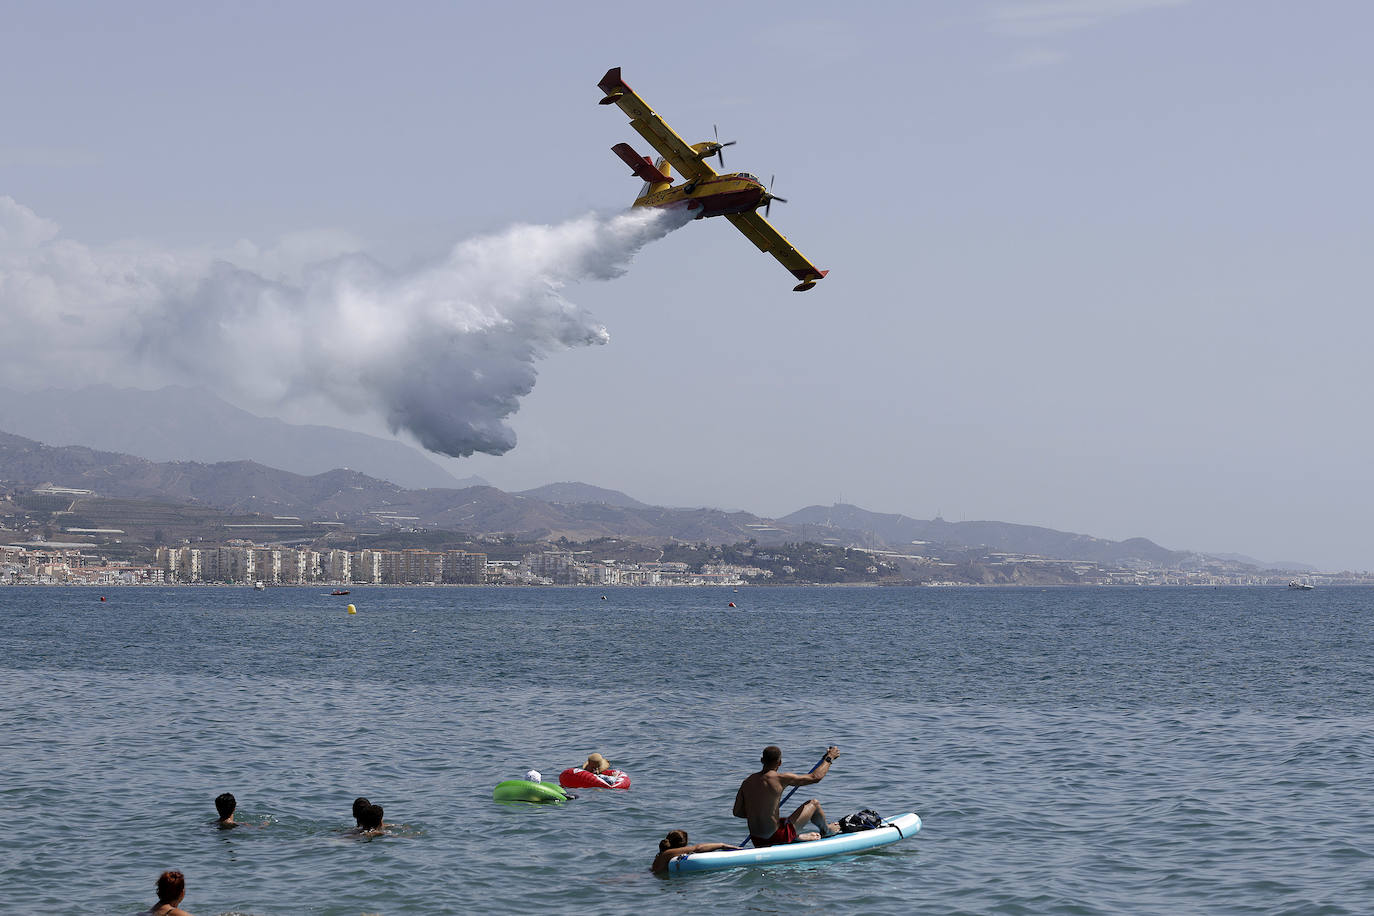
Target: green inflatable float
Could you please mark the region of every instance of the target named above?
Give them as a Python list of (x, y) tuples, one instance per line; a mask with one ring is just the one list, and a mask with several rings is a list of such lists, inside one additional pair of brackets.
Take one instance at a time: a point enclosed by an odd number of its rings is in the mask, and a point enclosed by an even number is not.
[(541, 803), (561, 803), (577, 797), (557, 785), (521, 779), (501, 781), (493, 790), (493, 798), (497, 801), (515, 801)]

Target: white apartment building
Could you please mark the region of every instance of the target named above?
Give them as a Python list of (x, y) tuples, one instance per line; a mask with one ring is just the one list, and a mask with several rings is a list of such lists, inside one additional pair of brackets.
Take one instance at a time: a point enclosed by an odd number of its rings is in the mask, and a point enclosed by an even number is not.
[(328, 552), (326, 560), (326, 567), (328, 571), (327, 577), (329, 581), (343, 583), (352, 583), (352, 556), (347, 550), (333, 549)]

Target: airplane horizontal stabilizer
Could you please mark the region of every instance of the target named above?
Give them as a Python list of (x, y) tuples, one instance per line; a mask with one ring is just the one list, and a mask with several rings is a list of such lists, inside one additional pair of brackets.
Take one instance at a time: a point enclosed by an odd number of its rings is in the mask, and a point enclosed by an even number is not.
[(629, 144), (621, 142), (612, 147), (612, 151), (628, 165), (636, 176), (651, 184), (670, 183), (672, 179), (664, 174), (652, 164), (648, 158), (639, 156)]

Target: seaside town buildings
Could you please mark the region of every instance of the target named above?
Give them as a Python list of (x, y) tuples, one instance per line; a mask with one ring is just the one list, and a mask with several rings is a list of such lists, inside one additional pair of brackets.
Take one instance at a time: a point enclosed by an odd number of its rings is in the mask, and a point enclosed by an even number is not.
[[(755, 558), (762, 566), (703, 563), (698, 571), (682, 561), (628, 562), (594, 557), (590, 551), (551, 547), (531, 551), (517, 559), (493, 560), (483, 553), (458, 550), (357, 550), (260, 546), (244, 539), (222, 544), (156, 548), (151, 564), (111, 564), (93, 553), (94, 545), (43, 541), (0, 546), (0, 585), (157, 585), (208, 584), (281, 586), (296, 585), (437, 585), (736, 586), (776, 582), (772, 564), (781, 577), (795, 573), (785, 554), (759, 552)], [(1093, 586), (1250, 586), (1285, 584), (1290, 577), (1273, 571), (1104, 567), (1091, 563), (994, 552), (983, 556), (980, 571), (1000, 575), (994, 584), (1015, 585), (1026, 571), (1046, 570), (1040, 582)], [(869, 557), (899, 558), (923, 573), (908, 583), (929, 586), (961, 586), (993, 583), (973, 580), (953, 562), (907, 553), (868, 551)], [(1325, 585), (1370, 584), (1367, 575), (1344, 573), (1306, 576), (1308, 580)]]
[(684, 562), (618, 563), (609, 560), (595, 561), (566, 550), (535, 551), (516, 561), (490, 561), (486, 554), (459, 550), (433, 551), (419, 549), (346, 551), (258, 546), (244, 540), (226, 544), (156, 548), (153, 563), (109, 565), (88, 553), (90, 545), (52, 543), (0, 546), (0, 584), (69, 584), (73, 585), (170, 584), (305, 585), (311, 584), (438, 585), (463, 584), (584, 585), (742, 585), (749, 581), (766, 581), (773, 574), (763, 569), (734, 566), (707, 567), (694, 574)]
[(278, 585), (329, 584), (477, 584), (486, 582), (486, 555), (455, 550), (440, 552), (421, 550), (365, 550), (353, 552), (341, 549), (322, 551), (303, 548), (259, 547), (248, 542), (218, 546), (157, 548), (153, 565), (167, 583), (225, 583)]

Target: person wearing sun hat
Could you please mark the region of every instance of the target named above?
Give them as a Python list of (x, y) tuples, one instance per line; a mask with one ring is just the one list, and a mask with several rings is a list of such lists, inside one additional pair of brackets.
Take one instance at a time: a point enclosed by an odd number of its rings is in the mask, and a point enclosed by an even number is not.
[(622, 771), (612, 768), (608, 760), (600, 753), (594, 752), (588, 755), (583, 765), (566, 769), (560, 775), (559, 784), (566, 787), (624, 789), (629, 787), (630, 781), (629, 776)]
[(621, 772), (612, 768), (607, 760), (601, 753), (592, 752), (588, 757), (582, 768), (585, 772), (592, 774), (609, 788), (615, 788), (620, 786), (625, 778)]

